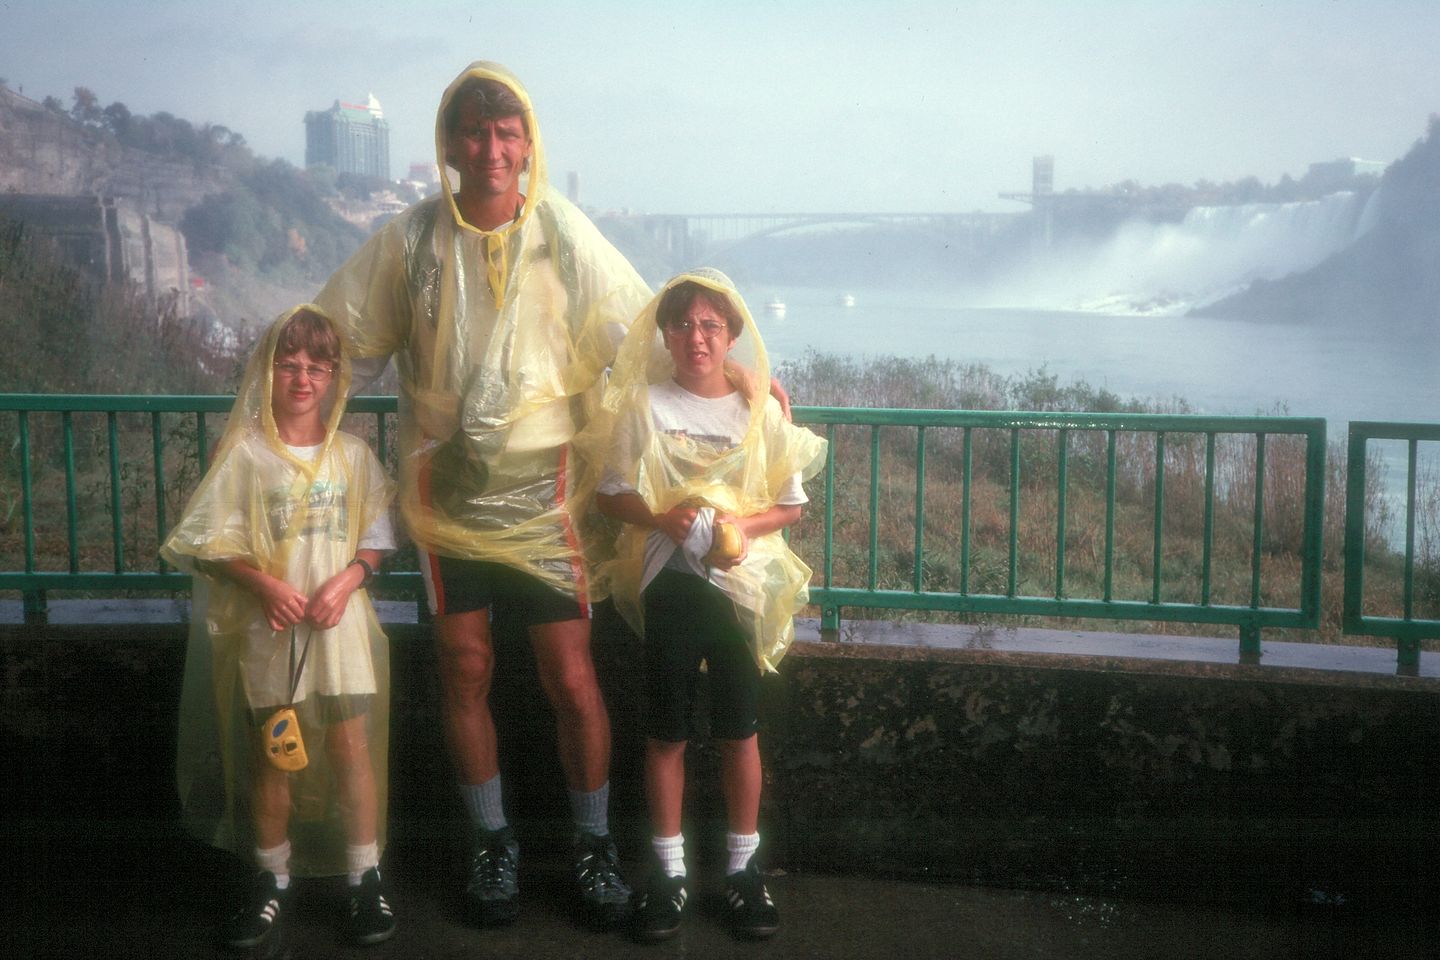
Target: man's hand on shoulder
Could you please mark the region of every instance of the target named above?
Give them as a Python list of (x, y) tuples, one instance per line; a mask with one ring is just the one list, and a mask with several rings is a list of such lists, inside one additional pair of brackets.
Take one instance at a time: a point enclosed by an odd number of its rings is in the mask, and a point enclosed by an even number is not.
[(770, 395), (776, 399), (787, 422), (793, 422), (790, 397), (785, 389), (778, 379), (772, 376), (770, 380)]

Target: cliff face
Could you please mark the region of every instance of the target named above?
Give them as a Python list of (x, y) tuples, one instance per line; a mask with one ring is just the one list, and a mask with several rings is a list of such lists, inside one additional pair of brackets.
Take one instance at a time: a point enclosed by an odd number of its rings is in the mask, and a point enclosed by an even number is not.
[(184, 211), (207, 195), (225, 190), (233, 180), (229, 171), (221, 167), (168, 159), (124, 146), (5, 87), (0, 87), (0, 192), (25, 194), (96, 195), (127, 199), (144, 215), (169, 224), (179, 223)]
[(1375, 326), (1404, 331), (1431, 328), (1440, 321), (1440, 116), (1432, 116), (1427, 135), (1386, 171), (1379, 189), (1375, 226), (1363, 236), (1312, 269), (1272, 281), (1259, 281), (1244, 291), (1194, 312), (1200, 315), (1289, 323), (1313, 322)]

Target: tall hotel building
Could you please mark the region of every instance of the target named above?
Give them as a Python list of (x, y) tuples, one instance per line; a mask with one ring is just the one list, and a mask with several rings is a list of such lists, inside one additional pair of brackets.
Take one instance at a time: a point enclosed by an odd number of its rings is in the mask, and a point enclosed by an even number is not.
[(329, 110), (308, 112), (305, 117), (306, 133), (306, 166), (327, 165), (338, 171), (390, 180), (388, 123), (384, 120), (381, 105), (371, 93), (367, 104), (360, 105), (336, 101)]

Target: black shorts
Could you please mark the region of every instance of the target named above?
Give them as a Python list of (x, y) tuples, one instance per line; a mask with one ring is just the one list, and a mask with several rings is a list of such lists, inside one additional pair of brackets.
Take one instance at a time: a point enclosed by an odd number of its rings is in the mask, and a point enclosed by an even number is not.
[(492, 614), (513, 617), (518, 624), (526, 627), (542, 624), (591, 618), (589, 606), (555, 589), (535, 576), (502, 563), (453, 558), (421, 552), (420, 560), (425, 577), (432, 615), (443, 615), (464, 613), (491, 608)]
[[(663, 568), (644, 591), (645, 644), (646, 732), (653, 739), (676, 742), (690, 739), (693, 704), (702, 676), (709, 677), (711, 736), (716, 739), (739, 740), (755, 735), (758, 725), (758, 698), (761, 676), (749, 641), (736, 616), (733, 601), (712, 584), (694, 575)], [(702, 659), (707, 665), (706, 675), (700, 672)]]

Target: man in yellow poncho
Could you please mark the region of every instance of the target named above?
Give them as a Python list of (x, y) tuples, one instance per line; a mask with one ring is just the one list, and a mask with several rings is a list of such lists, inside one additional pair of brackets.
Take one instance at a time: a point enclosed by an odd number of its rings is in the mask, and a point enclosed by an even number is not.
[[(440, 676), (448, 738), (474, 828), (465, 895), (472, 918), (483, 925), (509, 921), (518, 913), (517, 842), (502, 807), (495, 729), (487, 698), (494, 663), (490, 611), (512, 610), (528, 628), (543, 688), (556, 713), (560, 754), (576, 822), (575, 880), (584, 914), (600, 926), (620, 921), (628, 911), (629, 891), (618, 871), (608, 826), (610, 730), (590, 651), (589, 595), (583, 552), (590, 539), (581, 528), (594, 494), (571, 454), (570, 440), (598, 405), (601, 376), (631, 320), (650, 295), (639, 275), (580, 212), (548, 186), (540, 131), (526, 91), (503, 66), (480, 62), (466, 69), (445, 92), (437, 117), (436, 142), (443, 191), (391, 220), (333, 276), (316, 300), (339, 321), (351, 345), (359, 383), (377, 376), (393, 354), (400, 380), (400, 508), (417, 547), (437, 630)], [(459, 174), (457, 192), (447, 167)]]
[[(636, 901), (636, 935), (646, 941), (666, 939), (678, 930), (687, 895), (681, 826), (685, 752), (693, 703), (703, 664), (708, 666), (712, 735), (719, 749), (728, 828), (727, 921), (738, 935), (758, 939), (775, 934), (780, 919), (755, 863), (762, 773), (757, 741), (759, 681), (763, 672), (773, 671), (794, 636), (793, 617), (807, 600), (810, 570), (787, 546), (780, 531), (798, 520), (806, 497), (801, 484), (824, 465), (826, 442), (785, 419), (778, 403), (754, 390), (739, 389), (725, 374), (726, 361), (743, 354), (740, 365), (768, 377), (766, 353), (744, 302), (725, 275), (707, 268), (673, 278), (635, 322), (619, 354), (602, 410), (578, 442), (606, 465), (597, 503), (602, 511), (626, 522), (614, 558), (597, 566), (596, 589), (613, 595), (618, 609), (644, 638), (646, 778), (656, 864), (648, 886)], [(655, 342), (665, 345), (664, 362), (655, 362)]]

